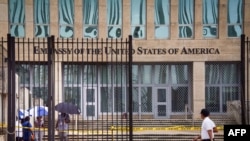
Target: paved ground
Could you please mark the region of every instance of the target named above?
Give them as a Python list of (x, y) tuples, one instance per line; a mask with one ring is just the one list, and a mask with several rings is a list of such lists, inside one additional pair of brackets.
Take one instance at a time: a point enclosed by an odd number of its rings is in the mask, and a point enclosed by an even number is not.
[[(196, 130), (179, 130), (181, 131), (175, 130), (171, 130), (167, 131), (161, 130), (154, 131), (150, 130), (145, 130), (141, 131), (136, 131), (132, 133), (135, 134), (168, 134), (172, 135), (177, 134), (189, 134), (189, 135), (191, 134), (196, 135), (200, 133), (200, 131)], [(218, 131), (220, 132), (215, 133), (215, 135), (224, 135), (223, 130)]]

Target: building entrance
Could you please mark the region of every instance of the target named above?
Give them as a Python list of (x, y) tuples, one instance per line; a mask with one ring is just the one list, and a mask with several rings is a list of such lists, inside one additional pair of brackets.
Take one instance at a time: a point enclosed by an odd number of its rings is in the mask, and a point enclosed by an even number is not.
[(169, 106), (168, 106), (170, 102), (170, 98), (169, 98), (170, 96), (168, 88), (164, 87), (156, 87), (154, 91), (155, 95), (154, 100), (155, 98), (155, 110), (154, 110), (155, 112), (154, 117), (158, 119), (162, 118), (166, 119), (164, 118), (169, 118)]
[(97, 88), (93, 87), (84, 87), (83, 89), (82, 102), (83, 108), (82, 108), (83, 110), (82, 111), (84, 119), (97, 119)]

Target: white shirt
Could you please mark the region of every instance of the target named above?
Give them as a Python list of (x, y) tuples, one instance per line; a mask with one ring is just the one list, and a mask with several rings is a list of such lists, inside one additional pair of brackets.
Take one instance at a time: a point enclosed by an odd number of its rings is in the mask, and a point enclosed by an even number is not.
[(23, 137), (23, 135), (22, 124), (17, 120), (15, 124), (16, 128), (16, 137)]
[(203, 121), (202, 120), (201, 133), (201, 139), (210, 139), (209, 135), (207, 131), (210, 130), (212, 130), (212, 136), (214, 139), (213, 127), (215, 127), (215, 123), (208, 117), (205, 117)]

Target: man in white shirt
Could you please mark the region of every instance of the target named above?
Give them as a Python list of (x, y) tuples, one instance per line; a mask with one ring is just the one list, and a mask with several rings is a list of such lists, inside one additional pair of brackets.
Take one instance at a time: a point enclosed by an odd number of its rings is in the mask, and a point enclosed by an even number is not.
[(215, 133), (214, 129), (216, 129), (216, 125), (215, 124), (209, 117), (210, 112), (206, 109), (202, 109), (200, 115), (201, 113), (201, 118), (203, 119), (201, 127), (201, 134), (197, 137), (192, 140), (194, 141), (198, 141), (196, 140), (201, 139), (203, 141), (214, 141), (214, 131)]

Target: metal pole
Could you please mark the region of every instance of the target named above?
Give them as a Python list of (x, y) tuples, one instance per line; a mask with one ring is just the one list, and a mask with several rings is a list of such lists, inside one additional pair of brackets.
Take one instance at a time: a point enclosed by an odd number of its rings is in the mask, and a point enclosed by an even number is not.
[(133, 62), (132, 55), (132, 37), (130, 34), (129, 39), (129, 67), (128, 65), (129, 71), (129, 140), (132, 141), (133, 141), (133, 119), (132, 102), (133, 98), (132, 100), (133, 95), (132, 90), (132, 60)]
[(245, 125), (246, 124), (245, 115), (245, 87), (246, 83), (245, 82), (246, 75), (245, 68), (246, 62), (245, 58), (246, 60), (245, 55), (246, 55), (245, 50), (246, 50), (245, 47), (245, 36), (243, 33), (241, 36), (241, 89), (242, 87), (241, 94), (241, 117), (242, 125)]
[(247, 90), (246, 91), (246, 103), (247, 101), (246, 106), (246, 124), (249, 124), (249, 41), (247, 36), (247, 39), (245, 43), (246, 45), (246, 49), (247, 55), (246, 53), (247, 61), (247, 65), (246, 63), (247, 70), (246, 68), (247, 73), (246, 71), (247, 77), (246, 76), (247, 79), (246, 84), (247, 88), (246, 86)]
[(50, 36), (52, 37), (48, 37), (48, 140), (50, 141), (54, 141), (55, 134), (54, 127), (55, 123), (54, 116), (55, 115), (54, 108), (54, 36)]
[(8, 132), (7, 140), (10, 141), (14, 141), (15, 139), (15, 117), (16, 119), (15, 112), (16, 114), (15, 109), (16, 106), (15, 101), (15, 41), (13, 36), (12, 38), (10, 34), (7, 35), (8, 41), (8, 57), (7, 55), (8, 61), (8, 123), (7, 134)]

